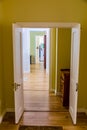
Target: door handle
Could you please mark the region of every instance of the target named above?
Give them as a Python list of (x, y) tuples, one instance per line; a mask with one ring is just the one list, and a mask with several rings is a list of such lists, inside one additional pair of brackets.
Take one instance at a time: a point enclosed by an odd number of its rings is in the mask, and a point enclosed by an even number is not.
[(21, 85), (22, 84), (14, 83), (14, 90), (16, 91)]
[(78, 91), (78, 83), (76, 83), (76, 91)]
[(17, 83), (16, 84), (18, 87), (22, 85)]

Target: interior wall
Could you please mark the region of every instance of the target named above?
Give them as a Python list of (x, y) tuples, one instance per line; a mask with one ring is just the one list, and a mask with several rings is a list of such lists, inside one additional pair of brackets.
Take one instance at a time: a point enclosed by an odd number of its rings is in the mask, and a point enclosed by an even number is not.
[(3, 35), (3, 23), (2, 25), (3, 21), (3, 12), (2, 5), (2, 1), (0, 1), (0, 123), (2, 119), (2, 115), (5, 109), (5, 105), (4, 92), (3, 79), (3, 56), (2, 51), (3, 53), (2, 49), (3, 37), (2, 39)]
[[(1, 61), (2, 63), (1, 56), (1, 41), (2, 43), (1, 38), (1, 17), (0, 18), (0, 116), (1, 114), (1, 106), (2, 96), (1, 98), (2, 92), (2, 70)], [(1, 12), (2, 12), (1, 3), (0, 1), (0, 12)], [(3, 14), (0, 13), (0, 15), (1, 16)]]
[(30, 55), (34, 56), (35, 58), (36, 52), (36, 48), (35, 50), (36, 46), (35, 41), (35, 36), (38, 36), (36, 35), (41, 36), (45, 35), (46, 32), (42, 31), (44, 32), (38, 31), (30, 31)]
[[(51, 91), (55, 91), (55, 68), (56, 58), (55, 54), (56, 56), (56, 28), (51, 28), (50, 31), (50, 71), (49, 75), (50, 83), (49, 81), (50, 89)], [(52, 74), (52, 75), (51, 76), (51, 74)]]
[(80, 69), (79, 76), (79, 99), (78, 106), (80, 107), (87, 108), (87, 103), (85, 100), (87, 97), (87, 87), (86, 83), (87, 71), (87, 62), (85, 58), (87, 54), (87, 19), (86, 15), (84, 15), (87, 10), (87, 1), (85, 0), (71, 0), (73, 1), (68, 0), (64, 1), (56, 0), (42, 0), (44, 1), (38, 0), (37, 1), (31, 0), (33, 1), (26, 0), (26, 2), (23, 0), (3, 0), (3, 9), (4, 13), (3, 30), (3, 59), (4, 65), (3, 63), (4, 73), (4, 78), (3, 83), (5, 87), (6, 93), (5, 92), (6, 102), (6, 107), (10, 107), (12, 108), (14, 103), (13, 102), (13, 85), (12, 87), (13, 79), (13, 57), (12, 52), (13, 54), (12, 43), (12, 23), (15, 22), (57, 22), (79, 22), (81, 25), (81, 41), (80, 60), (80, 66), (79, 71)]
[(71, 51), (71, 29), (67, 28), (59, 28), (58, 31), (58, 89), (60, 92), (60, 70), (63, 69), (70, 69), (70, 59), (71, 53), (70, 55)]

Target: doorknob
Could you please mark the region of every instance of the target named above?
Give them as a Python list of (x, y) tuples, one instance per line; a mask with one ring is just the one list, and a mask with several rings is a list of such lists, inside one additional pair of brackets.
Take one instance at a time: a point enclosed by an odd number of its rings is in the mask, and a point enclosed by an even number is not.
[(78, 83), (76, 83), (76, 91), (78, 91)]
[(15, 83), (14, 84), (14, 90), (16, 91), (18, 88), (19, 86), (20, 88), (21, 84)]
[(17, 86), (21, 86), (21, 84), (16, 83)]

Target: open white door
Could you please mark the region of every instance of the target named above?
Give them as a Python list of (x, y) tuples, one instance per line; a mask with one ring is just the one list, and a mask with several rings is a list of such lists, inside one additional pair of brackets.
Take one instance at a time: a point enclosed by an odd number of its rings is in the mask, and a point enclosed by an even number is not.
[(80, 43), (80, 25), (76, 28), (72, 28), (72, 32), (71, 37), (72, 35), (71, 40), (71, 61), (70, 76), (70, 94), (69, 107), (69, 111), (71, 115), (72, 121), (73, 119), (73, 124), (76, 124), (77, 118), (77, 105), (78, 91), (78, 81), (79, 67), (79, 57)]
[(13, 55), (14, 61), (13, 59), (14, 69), (14, 98), (15, 102), (14, 100), (15, 104), (15, 123), (17, 124), (19, 121), (21, 116), (22, 116), (24, 109), (23, 94), (23, 83), (22, 68), (22, 50), (21, 35), (21, 28), (19, 27), (15, 24), (13, 24)]

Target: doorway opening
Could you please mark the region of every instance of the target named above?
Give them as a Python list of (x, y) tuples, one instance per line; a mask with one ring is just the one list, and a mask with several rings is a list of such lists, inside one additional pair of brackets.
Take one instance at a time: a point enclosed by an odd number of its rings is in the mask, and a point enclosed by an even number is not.
[[(65, 103), (65, 106), (63, 106), (62, 97), (61, 93), (60, 95), (56, 93), (55, 95), (55, 88), (54, 88), (50, 90), (49, 83), (49, 58), (50, 46), (51, 42), (53, 44), (51, 45), (52, 47), (56, 39), (56, 37), (54, 37), (55, 29), (54, 27), (53, 29), (47, 28), (24, 28), (22, 29), (22, 33), (23, 55), (23, 83), (24, 101), (24, 110), (27, 111), (68, 111), (68, 106), (70, 105)], [(59, 90), (58, 90), (60, 93), (60, 69), (65, 69), (69, 68), (70, 70), (70, 46), (71, 38), (70, 40), (71, 34), (71, 29), (64, 29), (60, 28), (59, 30), (58, 28), (58, 41), (59, 47), (61, 44), (61, 48), (59, 48), (59, 54), (61, 49), (62, 53), (63, 52), (59, 58), (58, 56), (58, 60), (61, 59), (61, 63), (58, 68), (59, 77), (58, 78), (58, 86), (57, 86)], [(54, 101), (48, 101), (49, 99), (52, 100), (54, 99), (55, 101), (55, 106), (53, 102)], [(67, 101), (67, 103), (69, 99), (68, 97)], [(67, 45), (68, 47), (68, 48), (66, 47)], [(67, 55), (66, 53), (67, 51)], [(60, 54), (58, 55), (60, 56)], [(66, 94), (68, 94), (67, 92)], [(65, 96), (64, 98), (66, 98)], [(53, 47), (52, 48), (53, 50)], [(48, 107), (49, 106), (51, 107)]]
[[(72, 36), (71, 45), (72, 43), (71, 50), (72, 48), (71, 55), (71, 59), (70, 78), (70, 89), (71, 91), (74, 86), (73, 92), (70, 93), (70, 100), (69, 109), (72, 119), (74, 123), (75, 124), (76, 124), (77, 106), (77, 96), (78, 92), (75, 85), (78, 81), (78, 77), (79, 59), (79, 52), (80, 34), (80, 24), (76, 23), (17, 23), (17, 26), (14, 26), (14, 36), (19, 38), (13, 39), (16, 44), (14, 44), (14, 53), (15, 51), (14, 58), (14, 63), (17, 65), (13, 67), (15, 68), (14, 69), (15, 75), (14, 74), (15, 85), (15, 102), (17, 105), (17, 106), (15, 105), (16, 119), (18, 120), (15, 122), (18, 122), (19, 118), (22, 113), (24, 109), (23, 108), (23, 103), (24, 102), (17, 100), (22, 98), (22, 87), (19, 87), (23, 84), (18, 84), (21, 80), (18, 82), (18, 78), (16, 78), (15, 77), (16, 76), (20, 78), (22, 73), (21, 72), (21, 68), (20, 69), (20, 71), (18, 67), (17, 66), (19, 61), (19, 67), (21, 67), (21, 54), (20, 43), (21, 43), (20, 32), (21, 29), (19, 28), (28, 27), (43, 27), (56, 28), (54, 29), (58, 30), (59, 27), (66, 28), (72, 28)], [(57, 93), (57, 86), (58, 68), (58, 37), (56, 37), (59, 32), (54, 30), (51, 32), (54, 32), (56, 34), (54, 35), (53, 35), (52, 39), (54, 39), (55, 36), (56, 38), (55, 42), (52, 40), (55, 45), (53, 44), (51, 44), (50, 54), (49, 71), (49, 78), (50, 82), (49, 82), (51, 89), (52, 89), (56, 90), (55, 92)], [(18, 54), (20, 55), (17, 55), (17, 49), (18, 51), (17, 45), (19, 45), (19, 50)], [(16, 75), (16, 71), (17, 73), (20, 75)], [(20, 98), (17, 98), (17, 96), (20, 96)], [(77, 50), (75, 47), (76, 44)], [(15, 71), (15, 69), (16, 69), (18, 70)], [(21, 95), (17, 94), (20, 93)], [(16, 109), (16, 108), (20, 108), (18, 109)], [(76, 64), (73, 63), (75, 62)], [(17, 81), (15, 80), (17, 79)], [(75, 99), (76, 97), (76, 101)], [(55, 32), (58, 32), (56, 33)], [(17, 110), (19, 111), (16, 111)]]
[[(22, 34), (23, 38), (22, 36), (23, 52), (23, 72), (26, 76), (24, 76), (24, 81), (27, 81), (27, 77), (28, 79), (27, 75), (31, 73), (32, 72), (30, 68), (32, 67), (30, 66), (34, 66), (38, 64), (38, 68), (37, 66), (36, 69), (44, 70), (42, 69), (46, 70), (46, 74), (50, 75), (49, 74), (49, 51), (50, 41), (49, 43), (50, 38), (49, 33), (49, 29), (47, 29), (41, 28), (43, 29), (36, 28), (38, 29), (34, 28), (30, 28), (32, 29), (27, 28), (23, 28), (22, 30)], [(24, 83), (24, 87), (27, 86), (27, 88), (28, 90), (31, 85), (29, 87), (29, 85), (25, 85)], [(31, 88), (33, 89), (32, 86)], [(48, 88), (49, 90), (49, 87)]]
[[(49, 92), (49, 58), (50, 39), (50, 29), (48, 28), (23, 28), (22, 31), (22, 38), (23, 52), (22, 50), (23, 56), (23, 61), (22, 59), (23, 67), (23, 83), (24, 101), (24, 110), (27, 111), (33, 111), (44, 110), (44, 105), (40, 107), (40, 105), (38, 105), (38, 102), (40, 102), (40, 99), (45, 97)], [(43, 101), (42, 103), (44, 104)]]

